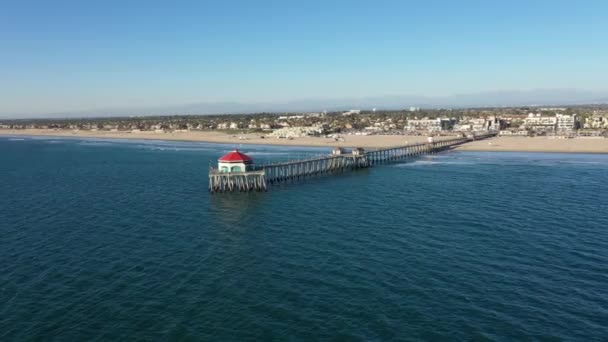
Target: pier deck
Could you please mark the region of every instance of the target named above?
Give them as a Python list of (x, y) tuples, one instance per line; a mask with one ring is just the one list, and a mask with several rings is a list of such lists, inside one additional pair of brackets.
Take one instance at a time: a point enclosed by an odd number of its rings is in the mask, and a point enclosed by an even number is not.
[(352, 153), (335, 155), (285, 162), (274, 163), (255, 167), (252, 171), (242, 172), (221, 172), (217, 169), (210, 168), (209, 177), (209, 192), (218, 192), (241, 191), (245, 192), (252, 191), (266, 191), (269, 185), (310, 177), (369, 167), (376, 165), (402, 161), (422, 155), (439, 152), (470, 141), (483, 139), (495, 136), (497, 133), (491, 133), (446, 139), (425, 143), (409, 144), (395, 147), (365, 151), (361, 149), (354, 149)]

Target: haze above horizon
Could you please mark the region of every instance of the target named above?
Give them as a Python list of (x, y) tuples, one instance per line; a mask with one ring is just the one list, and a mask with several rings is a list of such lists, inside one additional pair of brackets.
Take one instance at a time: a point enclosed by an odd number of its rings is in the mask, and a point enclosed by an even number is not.
[[(559, 89), (544, 97), (573, 101), (608, 99), (607, 75), (608, 48), (606, 44), (608, 1), (516, 1), (500, 3), (473, 1), (449, 2), (445, 1), (419, 2), (391, 1), (368, 2), (342, 1), (310, 1), (294, 3), (277, 1), (229, 2), (186, 1), (158, 3), (138, 1), (121, 2), (117, 1), (92, 2), (70, 1), (4, 3), (0, 14), (0, 117), (21, 117), (76, 112), (94, 116), (101, 110), (116, 108), (122, 110), (188, 108), (187, 104), (198, 104), (202, 111), (237, 111), (248, 105), (264, 103), (270, 108), (296, 107), (308, 100), (310, 105), (339, 106), (368, 102), (380, 107), (394, 103), (419, 103), (427, 99), (451, 100), (472, 106), (488, 104), (483, 94), (502, 94), (497, 106), (506, 101), (505, 94), (527, 94), (530, 99), (542, 89)], [(458, 97), (453, 94), (477, 94)]]

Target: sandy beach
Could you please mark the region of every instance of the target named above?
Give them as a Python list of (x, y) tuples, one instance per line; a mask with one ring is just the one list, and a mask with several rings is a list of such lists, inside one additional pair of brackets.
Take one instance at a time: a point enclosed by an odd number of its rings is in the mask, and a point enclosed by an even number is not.
[(466, 151), (523, 152), (550, 152), (573, 153), (608, 153), (608, 138), (585, 137), (569, 139), (550, 137), (496, 137), (491, 139), (475, 141), (460, 146), (456, 149)]
[[(408, 143), (425, 142), (427, 138), (423, 136), (383, 135), (360, 136), (354, 135), (343, 135), (344, 141), (334, 141), (334, 139), (321, 137), (304, 137), (291, 139), (267, 138), (261, 138), (261, 134), (247, 134), (235, 135), (218, 132), (175, 132), (171, 133), (139, 132), (130, 133), (124, 132), (92, 131), (79, 131), (36, 129), (15, 130), (5, 129), (0, 129), (0, 135), (56, 136), (63, 137), (132, 139), (144, 139), (207, 142), (239, 145), (247, 144), (297, 146), (338, 147), (352, 147), (379, 148), (403, 145)], [(566, 139), (550, 137), (497, 137), (490, 139), (475, 141), (459, 146), (457, 150), (470, 151), (497, 151), (548, 152), (583, 153), (608, 153), (608, 138), (586, 138)]]

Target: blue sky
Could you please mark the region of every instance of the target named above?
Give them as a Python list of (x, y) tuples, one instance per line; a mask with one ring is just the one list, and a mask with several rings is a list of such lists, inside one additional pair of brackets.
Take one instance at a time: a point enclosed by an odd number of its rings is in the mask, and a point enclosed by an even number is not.
[(43, 113), (102, 108), (156, 106), (200, 102), (277, 102), (311, 98), (355, 98), (390, 95), (417, 95), (434, 96), (502, 90), (523, 90), (543, 88), (564, 88), (606, 92), (608, 75), (608, 1), (256, 1), (15, 1), (0, 1), (0, 113)]

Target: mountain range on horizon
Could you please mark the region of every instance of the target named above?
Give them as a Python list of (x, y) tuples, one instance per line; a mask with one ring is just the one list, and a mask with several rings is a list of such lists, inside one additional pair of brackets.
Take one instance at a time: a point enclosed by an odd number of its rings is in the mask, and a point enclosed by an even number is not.
[(479, 93), (466, 93), (447, 96), (435, 97), (411, 95), (398, 95), (358, 98), (331, 98), (323, 99), (315, 98), (294, 100), (282, 102), (200, 102), (187, 104), (97, 109), (65, 112), (35, 113), (0, 113), (1, 118), (10, 119), (33, 118), (65, 118), (131, 116), (182, 115), (240, 114), (249, 113), (272, 112), (305, 112), (336, 111), (355, 109), (370, 109), (374, 108), (382, 110), (401, 109), (416, 107), (432, 109), (445, 108), (533, 106), (556, 106), (604, 104), (608, 104), (608, 94), (604, 93), (569, 89), (537, 89), (524, 91), (494, 91)]

